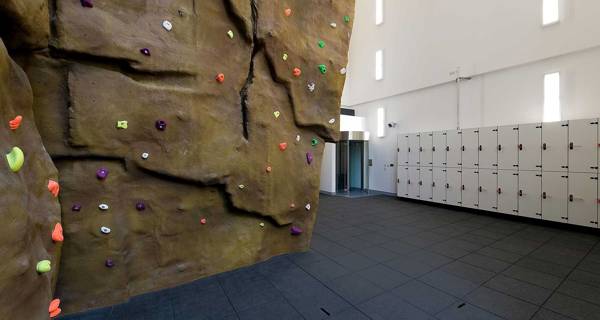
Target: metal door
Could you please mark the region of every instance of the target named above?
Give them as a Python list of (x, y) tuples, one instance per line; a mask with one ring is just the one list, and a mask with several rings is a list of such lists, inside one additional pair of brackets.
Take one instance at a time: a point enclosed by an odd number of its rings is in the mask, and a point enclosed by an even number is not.
[(420, 178), (420, 168), (418, 167), (409, 167), (408, 191), (409, 197), (412, 198), (416, 199), (420, 199), (420, 188), (419, 184)]
[(398, 161), (397, 165), (400, 166), (407, 166), (409, 162), (408, 153), (409, 144), (408, 135), (403, 134), (398, 136), (398, 149), (397, 147), (398, 154)]
[(479, 167), (487, 169), (497, 169), (498, 165), (498, 133), (497, 135), (498, 127), (487, 127), (485, 128), (480, 128), (479, 131)]
[(498, 183), (498, 172), (495, 170), (483, 169), (479, 169), (479, 209), (489, 211), (497, 211), (498, 203), (498, 195), (497, 191)]
[(433, 189), (433, 201), (440, 203), (446, 203), (446, 169), (434, 167), (433, 170), (433, 181), (432, 185)]
[(461, 191), (462, 183), (461, 179), (462, 174), (461, 169), (455, 168), (448, 168), (446, 174), (447, 172), (446, 193), (446, 203), (448, 204), (460, 206), (462, 204)]
[(446, 147), (447, 155), (447, 167), (458, 168), (462, 166), (461, 156), (462, 154), (461, 150), (462, 146), (462, 132), (457, 130), (451, 130), (447, 132), (447, 149)]
[(538, 123), (532, 124), (519, 125), (519, 158), (518, 162), (519, 166), (519, 170), (533, 170), (531, 171), (541, 170), (542, 166), (541, 160), (542, 148), (542, 125)]
[(474, 208), (478, 208), (479, 196), (479, 183), (478, 179), (479, 175), (478, 169), (462, 169), (462, 206), (467, 207)]
[(420, 174), (420, 200), (433, 201), (433, 196), (432, 194), (433, 190), (433, 168), (425, 167), (421, 167)]
[(419, 153), (420, 145), (420, 134), (409, 134), (409, 149), (408, 147), (409, 154), (408, 152), (409, 160), (409, 166), (419, 166), (420, 162), (420, 151)]
[(420, 142), (420, 165), (423, 167), (431, 167), (433, 164), (433, 135), (430, 131), (429, 133), (421, 133)]
[(478, 156), (479, 152), (479, 129), (464, 129), (462, 136), (462, 168), (479, 168), (479, 160)]
[(541, 211), (541, 200), (542, 178), (541, 172), (529, 171), (519, 171), (519, 185), (518, 210), (519, 216), (534, 218), (541, 218), (542, 214)]
[(432, 149), (433, 157), (433, 167), (446, 167), (446, 149), (447, 143), (446, 136), (446, 132), (433, 132), (433, 145)]
[(566, 223), (568, 220), (568, 176), (566, 172), (543, 172), (542, 177), (542, 219), (545, 220)]
[(596, 228), (598, 227), (598, 174), (582, 173), (569, 173), (568, 223), (572, 224)]
[(589, 119), (587, 120), (579, 120), (569, 121), (569, 172), (589, 172), (598, 173), (598, 119)]
[(518, 126), (502, 126), (498, 128), (498, 168), (504, 170), (518, 170)]
[(563, 121), (559, 122), (542, 123), (542, 170), (546, 172), (566, 172), (568, 168), (568, 121)]
[(397, 196), (400, 197), (407, 197), (409, 196), (408, 191), (409, 168), (405, 166), (402, 166), (397, 168), (398, 177), (397, 182)]
[(511, 170), (498, 170), (498, 186), (497, 190), (498, 196), (498, 212), (515, 215), (518, 214), (518, 172)]

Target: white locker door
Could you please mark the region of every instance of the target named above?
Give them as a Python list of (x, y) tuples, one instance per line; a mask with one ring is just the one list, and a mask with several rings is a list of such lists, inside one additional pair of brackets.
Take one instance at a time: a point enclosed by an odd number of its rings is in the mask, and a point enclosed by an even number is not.
[(569, 188), (568, 217), (568, 222), (571, 224), (596, 228), (598, 227), (598, 174), (582, 173), (569, 173)]
[(497, 135), (498, 127), (488, 127), (484, 128), (479, 128), (479, 142), (480, 146), (479, 157), (479, 167), (487, 169), (497, 169), (498, 165), (498, 133)]
[(519, 193), (518, 214), (521, 216), (540, 219), (542, 215), (541, 210), (541, 200), (542, 178), (541, 172), (531, 171), (519, 171)]
[(447, 174), (446, 191), (446, 203), (452, 205), (460, 206), (462, 202), (461, 194), (462, 180), (462, 174), (460, 169), (456, 168), (448, 168), (446, 174)]
[(433, 181), (432, 185), (433, 189), (433, 201), (440, 203), (446, 203), (446, 169), (442, 168), (438, 168), (434, 167), (433, 170)]
[(479, 182), (478, 180), (479, 174), (477, 169), (462, 169), (462, 206), (472, 208), (478, 208), (479, 194)]
[(420, 188), (419, 184), (420, 178), (420, 168), (418, 167), (409, 167), (408, 188), (408, 193), (410, 198), (419, 199), (420, 199)]
[(432, 194), (433, 190), (433, 168), (425, 167), (421, 167), (420, 174), (420, 199), (428, 201), (433, 201), (433, 196)]
[(518, 172), (511, 170), (499, 170), (498, 173), (498, 186), (497, 190), (498, 196), (498, 212), (514, 215), (518, 214)]
[(569, 121), (569, 172), (589, 172), (598, 173), (598, 119), (589, 120), (579, 120)]
[(542, 165), (541, 161), (542, 147), (542, 126), (539, 122), (535, 124), (531, 124), (519, 125), (519, 157), (518, 162), (519, 166), (519, 170), (541, 170)]
[(504, 170), (518, 170), (518, 137), (519, 135), (518, 126), (502, 126), (498, 128), (498, 168)]
[(446, 148), (447, 144), (446, 137), (446, 132), (433, 132), (433, 148), (432, 146), (433, 153), (433, 167), (446, 167)]
[(398, 161), (397, 165), (400, 166), (407, 166), (409, 162), (408, 156), (408, 152), (409, 144), (408, 135), (398, 135), (398, 150), (397, 148), (398, 154)]
[(420, 134), (409, 134), (409, 150), (408, 148), (409, 154), (409, 166), (419, 166), (420, 162), (420, 151), (419, 153), (420, 145)]
[(462, 136), (462, 168), (479, 168), (479, 161), (478, 157), (479, 151), (479, 133), (478, 129), (464, 129)]
[(458, 168), (462, 166), (461, 156), (462, 154), (461, 150), (462, 144), (462, 132), (455, 130), (447, 131), (447, 149), (446, 147), (447, 155), (447, 167)]
[(559, 122), (542, 123), (542, 167), (543, 171), (554, 172), (566, 172), (568, 168), (568, 121), (563, 121)]
[(542, 176), (542, 219), (545, 220), (566, 223), (568, 218), (568, 177), (566, 172), (544, 172)]
[(498, 193), (497, 194), (498, 178), (498, 172), (494, 170), (484, 169), (479, 169), (479, 209), (489, 211), (497, 211)]
[(397, 168), (398, 177), (397, 182), (397, 196), (400, 197), (408, 197), (408, 188), (409, 168), (405, 166), (402, 166)]
[(420, 165), (425, 167), (429, 167), (433, 165), (433, 151), (432, 153), (433, 145), (433, 133), (429, 132), (430, 133), (421, 133), (420, 142)]

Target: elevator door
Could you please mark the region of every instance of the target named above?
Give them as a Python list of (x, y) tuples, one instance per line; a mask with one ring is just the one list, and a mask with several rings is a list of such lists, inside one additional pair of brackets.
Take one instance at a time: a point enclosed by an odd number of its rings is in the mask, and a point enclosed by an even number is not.
[(353, 190), (368, 190), (368, 141), (358, 141), (348, 140), (338, 142), (336, 150), (337, 188), (337, 192), (349, 192)]

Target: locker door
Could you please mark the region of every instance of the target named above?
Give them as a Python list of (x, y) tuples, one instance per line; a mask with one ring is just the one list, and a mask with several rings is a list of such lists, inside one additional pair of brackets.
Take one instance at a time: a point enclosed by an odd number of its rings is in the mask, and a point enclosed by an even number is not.
[(462, 176), (461, 170), (457, 168), (448, 168), (446, 174), (447, 174), (446, 191), (446, 203), (452, 205), (460, 206), (462, 202), (461, 193), (462, 180), (461, 174)]
[(463, 169), (462, 176), (462, 206), (467, 207), (474, 208), (478, 208), (479, 194), (479, 189), (478, 191), (479, 183), (478, 178), (479, 174), (477, 169)]
[(568, 222), (571, 224), (596, 228), (598, 227), (598, 174), (582, 173), (569, 173), (569, 181), (568, 218)]
[(514, 215), (518, 214), (518, 174), (516, 171), (508, 170), (499, 170), (498, 173), (498, 186), (497, 190), (498, 196), (498, 212)]
[(498, 193), (497, 194), (498, 178), (498, 172), (494, 170), (480, 169), (479, 172), (479, 209), (489, 211), (497, 211)]
[(598, 171), (598, 119), (588, 120), (579, 120), (569, 121), (569, 172), (590, 172), (597, 173)]
[(479, 146), (479, 129), (464, 129), (462, 136), (462, 168), (478, 168), (479, 166), (478, 152)]
[(544, 123), (542, 125), (542, 167), (543, 171), (563, 172), (567, 171), (568, 167), (568, 121)]
[(408, 172), (409, 168), (405, 166), (400, 167), (400, 165), (397, 169), (398, 176), (397, 183), (397, 196), (400, 197), (408, 197), (408, 182), (409, 174)]
[(408, 194), (409, 198), (419, 199), (420, 197), (420, 188), (419, 184), (420, 178), (420, 168), (418, 167), (409, 167), (408, 188)]
[(541, 148), (542, 142), (542, 128), (541, 124), (538, 123), (534, 124), (519, 125), (519, 157), (518, 162), (519, 166), (519, 170), (541, 170), (542, 165), (541, 162), (541, 156), (542, 152)]
[(419, 150), (420, 148), (420, 134), (409, 134), (409, 149), (408, 147), (409, 155), (409, 166), (419, 166), (420, 162), (420, 154)]
[(542, 214), (541, 211), (541, 202), (542, 176), (540, 172), (530, 171), (519, 171), (519, 189), (518, 214), (521, 216), (540, 219)]
[(446, 167), (446, 148), (447, 144), (446, 137), (446, 132), (433, 132), (433, 167)]
[(479, 167), (487, 169), (497, 169), (498, 165), (498, 133), (497, 135), (498, 127), (490, 127), (486, 128), (479, 128), (479, 142), (480, 146), (479, 157)]
[(398, 161), (397, 165), (400, 166), (407, 166), (408, 164), (408, 150), (409, 146), (408, 135), (399, 135), (398, 138), (398, 150), (397, 148), (398, 154)]
[(433, 170), (433, 184), (432, 182), (433, 190), (433, 201), (440, 203), (446, 203), (446, 169), (442, 168), (438, 168), (434, 167)]
[(433, 145), (433, 135), (430, 131), (429, 133), (421, 133), (420, 142), (420, 165), (425, 167), (429, 167), (433, 165), (433, 151), (432, 153)]
[(432, 196), (433, 188), (433, 168), (425, 167), (421, 167), (420, 174), (420, 197), (422, 200), (431, 201), (433, 200)]
[(451, 130), (447, 132), (447, 167), (460, 168), (462, 165), (461, 157), (462, 153), (461, 151), (462, 143), (462, 132), (457, 130)]
[(504, 170), (518, 170), (518, 138), (519, 134), (517, 126), (502, 126), (498, 128), (498, 168)]
[(566, 172), (544, 172), (542, 178), (542, 220), (561, 222), (566, 223), (568, 218), (568, 177)]

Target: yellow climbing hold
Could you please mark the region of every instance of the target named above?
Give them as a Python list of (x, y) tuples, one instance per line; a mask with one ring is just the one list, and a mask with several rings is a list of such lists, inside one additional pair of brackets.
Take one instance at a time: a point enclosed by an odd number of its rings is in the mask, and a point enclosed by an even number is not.
[(279, 118), (280, 114), (281, 114), (280, 111), (277, 111), (273, 112), (273, 113), (275, 117), (275, 118)]
[(7, 161), (10, 168), (12, 172), (18, 172), (22, 167), (24, 163), (24, 154), (22, 150), (18, 147), (14, 146), (16, 147), (13, 147), (10, 153), (6, 154)]

